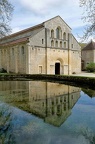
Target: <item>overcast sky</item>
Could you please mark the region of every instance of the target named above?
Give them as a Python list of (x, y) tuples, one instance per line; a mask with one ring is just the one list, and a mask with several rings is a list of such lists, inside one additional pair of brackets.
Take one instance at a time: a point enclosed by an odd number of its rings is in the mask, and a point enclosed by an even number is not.
[(86, 24), (87, 23), (83, 23), (83, 21), (81, 19), (83, 12), (82, 8), (79, 7), (79, 0), (10, 0), (10, 1), (14, 7), (13, 17), (11, 23), (12, 31), (13, 33), (21, 30), (38, 24), (44, 22), (44, 21), (49, 19), (58, 15), (61, 16), (62, 19), (72, 28), (72, 32), (78, 41), (79, 41), (78, 34), (80, 37), (83, 33), (83, 29)]

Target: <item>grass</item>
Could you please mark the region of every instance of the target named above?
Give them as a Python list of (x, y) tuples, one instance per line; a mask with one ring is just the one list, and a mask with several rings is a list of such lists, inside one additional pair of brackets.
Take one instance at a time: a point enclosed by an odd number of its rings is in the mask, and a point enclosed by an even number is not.
[(68, 85), (72, 84), (74, 86), (79, 86), (79, 87), (83, 86), (87, 86), (91, 88), (94, 87), (95, 89), (95, 77), (88, 77), (82, 76), (78, 76), (72, 75), (74, 76), (70, 75), (72, 76), (68, 75), (54, 75), (38, 74), (22, 74), (6, 73), (0, 73), (0, 80), (3, 81), (1, 80), (6, 81), (13, 81), (11, 80), (15, 81), (13, 80), (18, 81), (27, 81), (38, 80), (50, 82), (63, 83), (67, 84), (68, 82)]

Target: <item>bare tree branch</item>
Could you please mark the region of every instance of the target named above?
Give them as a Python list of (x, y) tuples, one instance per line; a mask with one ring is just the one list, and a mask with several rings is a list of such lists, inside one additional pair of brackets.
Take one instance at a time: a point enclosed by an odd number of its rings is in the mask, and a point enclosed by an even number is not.
[(95, 0), (80, 0), (80, 7), (84, 7), (82, 8), (84, 9), (82, 18), (83, 22), (87, 23), (87, 25), (85, 29), (84, 34), (82, 38), (84, 40), (88, 39), (90, 36), (93, 36), (94, 38), (95, 34)]
[(9, 2), (8, 0), (0, 0), (0, 38), (8, 34), (11, 30), (10, 25), (9, 27), (9, 23), (11, 19), (12, 15), (13, 7)]

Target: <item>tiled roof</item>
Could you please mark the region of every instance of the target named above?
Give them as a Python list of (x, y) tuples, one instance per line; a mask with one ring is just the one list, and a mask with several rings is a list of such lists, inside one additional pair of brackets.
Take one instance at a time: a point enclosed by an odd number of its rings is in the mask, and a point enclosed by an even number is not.
[(82, 50), (82, 51), (91, 50), (95, 50), (95, 42), (91, 40), (91, 42), (86, 45)]
[(10, 42), (2, 44), (0, 44), (0, 46), (7, 46), (14, 45), (18, 43), (22, 43), (27, 42), (30, 40), (27, 38), (23, 38)]
[(14, 37), (20, 34), (24, 34), (25, 33), (36, 29), (39, 28), (43, 27), (43, 23), (36, 25), (32, 27), (22, 30), (18, 32), (12, 34), (4, 37), (0, 39), (1, 41), (6, 38)]

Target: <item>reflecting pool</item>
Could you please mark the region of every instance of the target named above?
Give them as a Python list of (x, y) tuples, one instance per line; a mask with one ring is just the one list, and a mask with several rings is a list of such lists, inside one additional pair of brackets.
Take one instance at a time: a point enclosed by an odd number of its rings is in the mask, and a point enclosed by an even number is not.
[(0, 81), (0, 144), (36, 144), (94, 144), (95, 142), (95, 91), (90, 89), (85, 89), (73, 86), (66, 85), (64, 84), (45, 82), (39, 81)]

